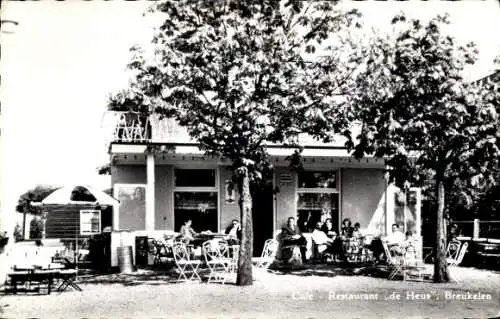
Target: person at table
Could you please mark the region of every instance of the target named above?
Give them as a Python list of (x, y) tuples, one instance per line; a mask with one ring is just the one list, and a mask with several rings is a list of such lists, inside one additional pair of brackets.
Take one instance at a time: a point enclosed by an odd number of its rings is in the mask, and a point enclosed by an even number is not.
[(318, 247), (319, 252), (328, 252), (333, 253), (333, 248), (334, 240), (328, 237), (326, 233), (321, 230), (322, 226), (322, 224), (319, 220), (316, 224), (315, 228), (312, 233), (312, 239), (315, 244), (319, 246)]
[(345, 218), (342, 223), (341, 231), (341, 235), (345, 238), (351, 238), (353, 235), (354, 228), (352, 227), (352, 223), (350, 219), (349, 218)]
[(226, 228), (225, 233), (227, 235), (225, 238), (230, 246), (235, 245), (239, 245), (241, 238), (241, 226), (238, 220), (234, 219), (231, 224)]
[(284, 246), (291, 246), (295, 245), (299, 246), (302, 257), (303, 262), (307, 261), (306, 260), (306, 249), (307, 241), (305, 237), (300, 234), (298, 229), (295, 224), (295, 217), (289, 217), (287, 222), (287, 226), (282, 229), (282, 237)]
[(408, 230), (405, 234), (405, 238), (402, 244), (402, 246), (404, 253), (405, 258), (409, 260), (416, 260), (417, 256), (417, 249), (415, 241), (415, 237), (414, 239), (412, 231)]
[(396, 255), (401, 256), (404, 252), (403, 247), (403, 243), (405, 239), (403, 233), (402, 233), (398, 224), (393, 224), (392, 227), (392, 233), (388, 236), (385, 239), (386, 242), (390, 252), (392, 255)]
[(321, 230), (329, 237), (327, 238), (335, 239), (337, 235), (337, 233), (333, 228), (333, 223), (331, 218), (327, 218), (321, 228)]
[(187, 219), (182, 227), (181, 226), (180, 232), (179, 239), (188, 244), (192, 243), (196, 238), (198, 235), (191, 226), (192, 225), (192, 221), (191, 219)]
[(360, 223), (358, 222), (357, 221), (354, 225), (352, 237), (356, 238), (358, 239), (363, 237), (363, 235), (360, 230)]
[(447, 238), (447, 242), (454, 241), (452, 240), (457, 240), (457, 237), (460, 236), (460, 231), (457, 224), (455, 223), (453, 223), (450, 227), (450, 228), (448, 232)]

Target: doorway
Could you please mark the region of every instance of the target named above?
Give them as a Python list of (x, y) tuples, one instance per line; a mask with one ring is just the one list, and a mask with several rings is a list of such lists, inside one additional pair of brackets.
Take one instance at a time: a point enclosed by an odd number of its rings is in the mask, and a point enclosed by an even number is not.
[(273, 185), (272, 176), (257, 185), (252, 185), (251, 191), (252, 193), (252, 202), (253, 206), (252, 210), (253, 222), (253, 232), (254, 236), (253, 245), (253, 256), (260, 256), (262, 252), (263, 247), (266, 240), (273, 238), (274, 230), (274, 209), (273, 211), (274, 202)]

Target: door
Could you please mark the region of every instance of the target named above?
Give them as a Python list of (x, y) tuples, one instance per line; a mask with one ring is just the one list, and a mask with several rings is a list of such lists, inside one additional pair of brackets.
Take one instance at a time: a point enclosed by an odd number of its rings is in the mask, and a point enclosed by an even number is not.
[(258, 185), (252, 186), (252, 201), (253, 207), (252, 211), (253, 219), (253, 232), (254, 236), (253, 247), (253, 256), (261, 256), (264, 243), (267, 239), (273, 238), (273, 218), (274, 212), (273, 208), (274, 200), (272, 178), (269, 178)]

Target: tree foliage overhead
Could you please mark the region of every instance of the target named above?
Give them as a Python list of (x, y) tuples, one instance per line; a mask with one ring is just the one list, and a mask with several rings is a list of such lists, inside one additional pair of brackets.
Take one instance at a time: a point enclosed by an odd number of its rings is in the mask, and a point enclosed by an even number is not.
[(134, 57), (129, 66), (135, 75), (129, 88), (112, 96), (108, 107), (118, 110), (129, 109), (147, 111), (176, 119), (199, 144), (206, 153), (224, 156), (232, 161), (239, 192), (242, 224), (242, 236), (238, 272), (238, 285), (251, 285), (252, 225), (250, 183), (259, 181), (271, 167), (266, 147), (270, 143), (287, 144), (299, 151), (298, 134), (307, 133), (325, 141), (332, 141), (336, 133), (349, 135), (349, 121), (345, 115), (347, 106), (344, 95), (352, 89), (352, 74), (362, 58), (357, 55), (344, 55), (358, 44), (350, 38), (340, 36), (343, 32), (356, 27), (359, 14), (356, 10), (345, 12), (338, 9), (335, 2), (328, 1), (270, 0), (252, 0), (198, 1), (194, 0), (155, 2), (152, 11), (163, 23), (155, 30), (150, 51), (133, 47)]
[(392, 167), (391, 176), (400, 186), (405, 183), (422, 184), (426, 178), (435, 176), (436, 170), (444, 171), (448, 187), (459, 177), (473, 180), (477, 183), (492, 182), (491, 168), (498, 164), (499, 145), (498, 140), (498, 115), (489, 90), (474, 83), (467, 83), (462, 76), (464, 67), (475, 62), (477, 51), (472, 43), (460, 47), (454, 38), (443, 34), (442, 25), (448, 23), (447, 17), (438, 17), (424, 25), (418, 20), (408, 20), (402, 15), (395, 18), (393, 22), (400, 28), (396, 39), (376, 38), (372, 43), (366, 71), (358, 77), (357, 93), (352, 100), (358, 118), (363, 121), (362, 133), (355, 150), (358, 156), (368, 153), (389, 157), (388, 164)]
[(477, 51), (472, 43), (462, 46), (441, 30), (448, 21), (447, 17), (439, 16), (424, 24), (418, 20), (409, 20), (402, 14), (392, 20), (398, 32), (394, 38), (375, 37), (371, 42), (366, 62), (366, 68), (357, 78), (357, 93), (351, 96), (354, 117), (362, 121), (362, 131), (355, 146), (355, 155), (359, 157), (368, 154), (386, 158), (391, 179), (399, 186), (424, 184), (430, 180), (434, 188), (436, 203), (436, 236), (434, 280), (440, 282), (449, 280), (444, 253), (445, 241), (444, 210), (447, 198), (446, 194), (462, 180), (477, 188), (496, 182), (493, 173), (498, 166), (500, 152), (498, 124), (498, 114), (493, 93), (483, 86), (465, 81), (462, 75), (465, 66), (476, 62)]
[(58, 187), (47, 185), (38, 185), (34, 188), (29, 190), (22, 194), (18, 200), (18, 204), (16, 208), (16, 211), (21, 213), (26, 212), (33, 214), (40, 214), (40, 208), (35, 206), (30, 205), (33, 202), (40, 202), (46, 197), (52, 193)]
[(323, 1), (164, 1), (154, 5), (154, 12), (164, 13), (164, 21), (154, 34), (152, 56), (137, 47), (133, 49), (135, 56), (129, 67), (136, 73), (131, 88), (114, 96), (109, 106), (116, 108), (126, 104), (136, 108), (140, 105), (150, 105), (150, 111), (177, 118), (205, 150), (231, 158), (241, 164), (244, 159), (256, 164), (257, 173), (266, 162), (265, 142), (293, 143), (299, 133), (306, 131), (330, 141), (335, 133), (345, 133), (346, 121), (342, 115), (344, 107), (335, 98), (344, 95), (352, 83), (349, 72), (358, 62), (354, 56), (351, 60), (344, 59), (345, 47), (355, 44), (335, 36), (339, 31), (351, 26), (359, 15), (357, 11), (343, 12), (337, 10), (335, 2)]

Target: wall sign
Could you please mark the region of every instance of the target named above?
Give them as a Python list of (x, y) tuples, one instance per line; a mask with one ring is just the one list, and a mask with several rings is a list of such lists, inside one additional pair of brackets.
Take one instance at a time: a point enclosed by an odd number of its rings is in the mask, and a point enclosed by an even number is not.
[(292, 182), (292, 174), (288, 173), (280, 173), (279, 176), (279, 181), (280, 185), (287, 184), (293, 183)]
[(225, 203), (228, 204), (232, 204), (236, 202), (236, 198), (234, 186), (233, 182), (230, 180), (225, 180)]

